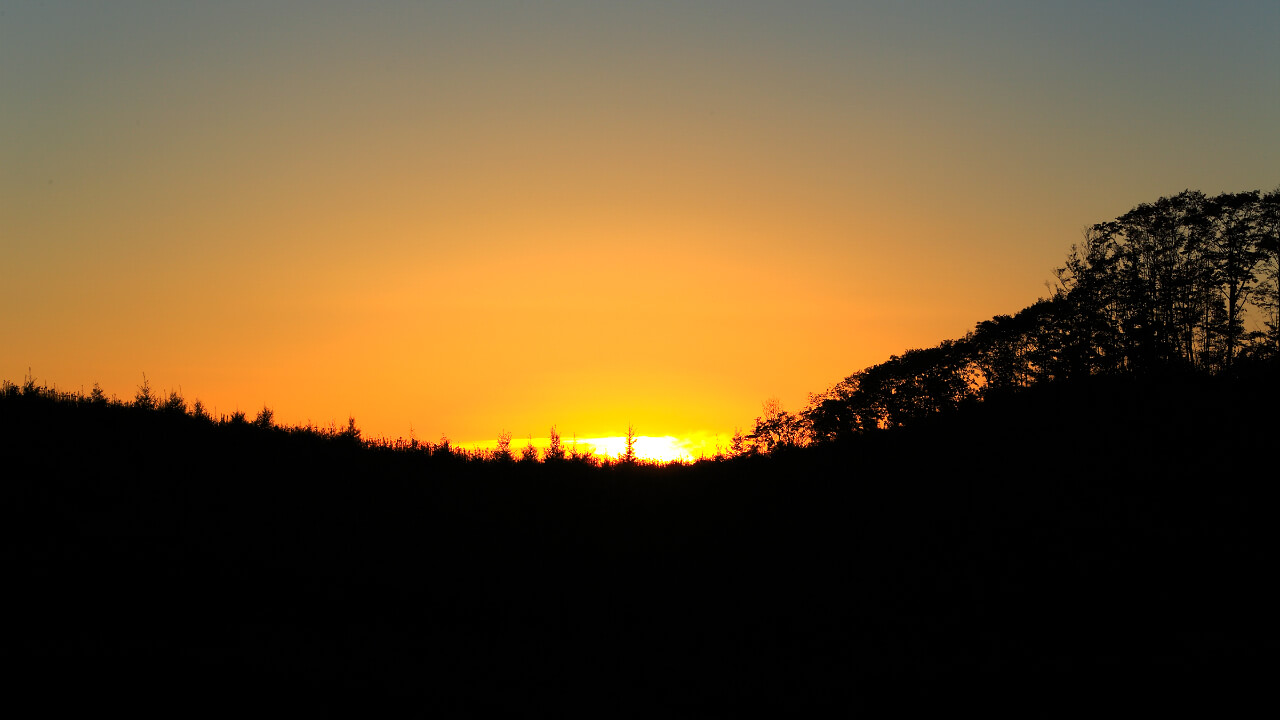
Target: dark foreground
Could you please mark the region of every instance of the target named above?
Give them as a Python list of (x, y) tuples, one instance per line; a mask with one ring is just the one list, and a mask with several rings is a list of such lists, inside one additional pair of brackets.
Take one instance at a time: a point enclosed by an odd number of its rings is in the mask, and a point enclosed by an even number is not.
[(842, 447), (669, 469), (463, 464), (237, 427), (217, 427), (120, 408), (86, 409), (23, 396), (0, 401), (5, 547), (5, 652), (15, 663), (4, 679), (12, 698), (36, 698), (46, 713), (115, 707), (143, 713), (336, 715), (393, 710), (425, 714), (741, 715), (750, 711), (814, 714), (968, 708), (1024, 716), (1227, 708), (1261, 697), (1271, 678), (1259, 660), (1262, 619), (1270, 616), (1271, 543), (1277, 396), (1273, 388), (1200, 380), (1185, 385), (1117, 383), (1041, 388), (911, 432), (879, 434)]

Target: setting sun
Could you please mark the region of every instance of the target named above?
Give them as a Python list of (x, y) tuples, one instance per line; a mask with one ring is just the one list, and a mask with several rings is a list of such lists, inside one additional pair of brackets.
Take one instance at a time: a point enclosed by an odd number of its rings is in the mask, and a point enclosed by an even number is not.
[[(637, 458), (657, 462), (692, 461), (704, 458), (712, 458), (727, 452), (729, 442), (724, 438), (705, 433), (700, 433), (685, 437), (636, 435), (634, 451)], [(626, 453), (627, 440), (625, 436), (585, 438), (570, 436), (561, 437), (562, 446), (566, 453), (577, 452), (592, 455), (600, 459), (618, 459)], [(517, 453), (531, 443), (542, 456), (551, 444), (550, 437), (512, 438), (510, 446), (513, 453)], [(461, 448), (492, 453), (499, 441), (493, 440), (458, 443)]]
[[(661, 437), (637, 436), (635, 440), (635, 453), (639, 458), (664, 462), (680, 460), (692, 460), (696, 458), (687, 448), (687, 443), (670, 436)], [(625, 453), (627, 437), (610, 437), (587, 441), (609, 457), (618, 457)]]

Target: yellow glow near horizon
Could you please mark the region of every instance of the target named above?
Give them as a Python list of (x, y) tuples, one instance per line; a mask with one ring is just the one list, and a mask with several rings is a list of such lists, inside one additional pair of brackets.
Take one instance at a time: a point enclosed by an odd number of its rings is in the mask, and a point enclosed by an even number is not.
[[(693, 461), (702, 458), (711, 458), (728, 450), (728, 441), (720, 436), (708, 433), (700, 433), (684, 438), (670, 436), (636, 436), (635, 453), (641, 459), (663, 462), (680, 461)], [(580, 450), (591, 453), (600, 458), (617, 458), (623, 455), (626, 449), (626, 436), (583, 438), (570, 437), (561, 437), (562, 445), (567, 453), (575, 443)], [(543, 454), (549, 446), (551, 440), (545, 437), (533, 438), (512, 438), (509, 450), (518, 457), (521, 449), (532, 443)], [(458, 443), (460, 447), (490, 451), (497, 447), (497, 440)]]

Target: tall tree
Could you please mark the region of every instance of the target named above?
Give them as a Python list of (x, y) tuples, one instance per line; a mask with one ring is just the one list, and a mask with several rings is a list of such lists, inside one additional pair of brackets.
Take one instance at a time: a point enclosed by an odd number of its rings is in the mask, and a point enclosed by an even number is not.
[(1224, 368), (1229, 368), (1235, 356), (1244, 332), (1243, 318), (1246, 302), (1250, 299), (1257, 282), (1256, 272), (1261, 256), (1258, 246), (1265, 231), (1260, 205), (1260, 192), (1253, 191), (1218, 195), (1209, 202), (1207, 214), (1210, 226), (1209, 239), (1212, 282), (1225, 306), (1217, 330), (1225, 339), (1221, 363)]
[(771, 452), (780, 447), (795, 447), (805, 444), (808, 434), (805, 427), (805, 418), (799, 415), (795, 415), (783, 409), (782, 403), (776, 398), (771, 398), (762, 403), (762, 415), (756, 418), (753, 431), (747, 437), (765, 452)]
[(1257, 248), (1259, 255), (1258, 272), (1262, 276), (1256, 303), (1262, 312), (1267, 330), (1264, 334), (1265, 351), (1274, 357), (1280, 357), (1280, 187), (1260, 197), (1258, 209), (1258, 227)]

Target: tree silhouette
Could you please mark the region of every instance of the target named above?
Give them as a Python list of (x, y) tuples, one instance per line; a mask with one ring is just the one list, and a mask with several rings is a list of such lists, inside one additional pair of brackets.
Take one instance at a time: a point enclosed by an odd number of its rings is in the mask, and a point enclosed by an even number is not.
[(144, 372), (142, 384), (138, 386), (134, 401), (134, 406), (146, 410), (154, 409), (156, 406), (156, 401), (151, 391), (148, 379)]
[(1264, 196), (1257, 192), (1225, 193), (1209, 199), (1196, 191), (1185, 191), (1176, 196), (1142, 204), (1115, 220), (1090, 227), (1083, 243), (1073, 247), (1065, 265), (1058, 272), (1062, 293), (1073, 309), (1076, 357), (1086, 359), (1089, 372), (1140, 372), (1178, 365), (1211, 372), (1229, 367), (1249, 336), (1244, 325), (1250, 306), (1266, 311), (1275, 295), (1276, 280), (1268, 256), (1276, 235), (1272, 194)]
[(566, 456), (565, 450), (560, 436), (555, 425), (552, 425), (549, 431), (549, 444), (544, 456), (544, 460), (548, 462), (558, 462), (564, 460)]
[(1237, 193), (1225, 193), (1212, 199), (1208, 207), (1210, 227), (1208, 256), (1211, 264), (1212, 281), (1226, 305), (1221, 317), (1219, 333), (1225, 337), (1223, 366), (1229, 369), (1234, 359), (1244, 333), (1243, 317), (1246, 304), (1257, 289), (1257, 270), (1264, 257), (1263, 245), (1268, 231), (1265, 211), (1258, 191)]
[(538, 451), (532, 440), (532, 436), (529, 434), (527, 443), (521, 450), (520, 458), (519, 458), (522, 463), (535, 463), (538, 459)]
[(493, 457), (497, 462), (508, 463), (514, 460), (510, 447), (512, 436), (511, 431), (503, 430), (498, 435), (497, 444), (493, 452)]
[[(802, 441), (834, 442), (879, 429), (903, 427), (956, 410), (966, 403), (1048, 382), (1099, 375), (1183, 372), (1215, 373), (1229, 370), (1242, 352), (1257, 358), (1280, 357), (1280, 191), (1227, 193), (1210, 198), (1197, 191), (1188, 191), (1140, 205), (1114, 220), (1093, 225), (1070, 250), (1063, 266), (1055, 270), (1059, 286), (1053, 294), (1011, 315), (999, 315), (980, 323), (962, 339), (944, 341), (935, 347), (909, 350), (847, 377), (828, 390), (812, 396), (796, 427), (777, 404), (768, 404), (750, 437), (764, 452), (789, 444), (785, 439), (788, 428), (798, 428)], [(1253, 311), (1263, 316), (1266, 332), (1250, 332), (1245, 324)]]
[(163, 411), (172, 415), (182, 415), (186, 414), (186, 402), (178, 391), (171, 391), (168, 397), (160, 406)]
[(767, 453), (782, 447), (797, 447), (805, 444), (807, 435), (806, 428), (807, 421), (805, 417), (787, 412), (778, 398), (774, 397), (762, 402), (762, 415), (756, 418), (753, 431), (748, 435), (748, 439)]
[(618, 458), (619, 462), (625, 465), (632, 465), (636, 464), (638, 459), (636, 454), (635, 447), (637, 437), (633, 425), (629, 423), (627, 428), (625, 450), (623, 454)]
[(1258, 207), (1258, 224), (1257, 249), (1259, 257), (1258, 270), (1262, 278), (1254, 300), (1264, 316), (1265, 331), (1261, 338), (1265, 350), (1273, 357), (1280, 357), (1280, 188), (1261, 196)]

